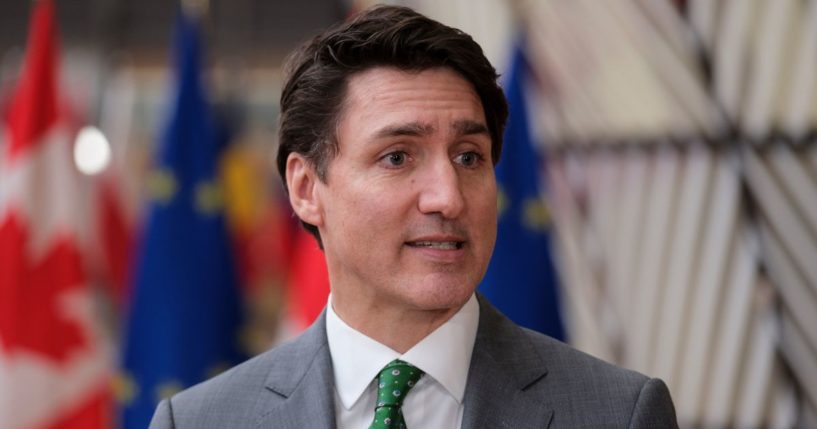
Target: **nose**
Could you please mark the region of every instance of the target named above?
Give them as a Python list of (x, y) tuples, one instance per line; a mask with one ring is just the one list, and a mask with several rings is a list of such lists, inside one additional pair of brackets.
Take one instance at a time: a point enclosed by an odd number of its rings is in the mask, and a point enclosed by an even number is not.
[(461, 187), (461, 181), (455, 166), (447, 159), (445, 162), (437, 162), (422, 175), (424, 176), (420, 181), (420, 189), (418, 205), (420, 211), (425, 214), (439, 213), (443, 218), (453, 219), (459, 216), (464, 207), (464, 199)]

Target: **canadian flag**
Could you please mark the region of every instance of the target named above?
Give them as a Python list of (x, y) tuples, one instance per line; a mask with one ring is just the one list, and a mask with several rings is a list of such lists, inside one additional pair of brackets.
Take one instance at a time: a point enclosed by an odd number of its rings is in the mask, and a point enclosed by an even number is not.
[(288, 263), (289, 267), (286, 284), (286, 298), (284, 314), (276, 336), (276, 343), (281, 343), (292, 339), (309, 327), (320, 315), (327, 303), (330, 290), (327, 268), (324, 255), (315, 238), (299, 225), (292, 225), (288, 218), (283, 221), (290, 223), (280, 230), (289, 229), (286, 239), (290, 252)]
[(55, 10), (51, 0), (35, 1), (24, 68), (4, 118), (3, 151), (0, 155), (0, 427), (9, 429), (26, 428), (93, 428), (110, 426), (109, 391), (111, 351), (94, 317), (92, 297), (87, 283), (79, 241), (82, 218), (78, 177), (71, 160), (71, 135), (58, 100), (57, 82)]
[(316, 240), (304, 229), (299, 226), (295, 233), (293, 253), (288, 285), (289, 289), (289, 306), (297, 328), (302, 331), (311, 325), (317, 318), (327, 304), (327, 299), (330, 292), (327, 268), (324, 255), (320, 249)]

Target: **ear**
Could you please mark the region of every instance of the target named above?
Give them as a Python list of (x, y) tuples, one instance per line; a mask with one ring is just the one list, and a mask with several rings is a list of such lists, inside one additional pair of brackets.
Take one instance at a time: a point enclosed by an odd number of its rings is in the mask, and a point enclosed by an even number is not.
[(309, 162), (300, 154), (294, 152), (289, 154), (286, 165), (286, 177), (290, 203), (297, 216), (303, 221), (318, 227), (322, 226), (323, 220), (322, 208), (318, 196), (316, 188), (319, 179), (313, 165)]

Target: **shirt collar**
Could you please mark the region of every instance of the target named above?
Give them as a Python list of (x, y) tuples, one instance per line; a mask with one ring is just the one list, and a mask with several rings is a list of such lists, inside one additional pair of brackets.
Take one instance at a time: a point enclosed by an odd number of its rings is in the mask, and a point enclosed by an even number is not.
[(327, 338), (334, 369), (335, 385), (343, 407), (348, 410), (359, 400), (365, 390), (385, 365), (395, 359), (399, 358), (419, 368), (443, 386), (460, 404), (463, 400), (471, 358), (479, 320), (479, 305), (473, 294), (463, 307), (450, 319), (422, 340), (403, 355), (370, 338), (346, 324), (333, 310), (330, 297), (326, 313)]

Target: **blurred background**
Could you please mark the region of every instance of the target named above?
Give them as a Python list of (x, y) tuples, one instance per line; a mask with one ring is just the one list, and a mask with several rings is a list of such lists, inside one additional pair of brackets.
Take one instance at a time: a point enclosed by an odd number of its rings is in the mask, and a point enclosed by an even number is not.
[[(564, 340), (590, 354), (667, 381), (683, 427), (817, 427), (817, 150), (814, 146), (817, 105), (817, 1), (795, 0), (517, 0), (389, 1), (407, 6), (472, 35), (498, 70), (512, 109), (501, 162), (498, 167), (500, 228), (495, 256), (480, 290), (516, 322)], [(0, 1), (0, 425), (4, 428), (145, 428), (158, 401), (301, 332), (321, 313), (329, 289), (321, 252), (293, 217), (274, 166), (279, 95), (284, 57), (301, 42), (375, 2), (332, 0), (269, 1), (253, 0), (130, 1), (119, 0)]]

